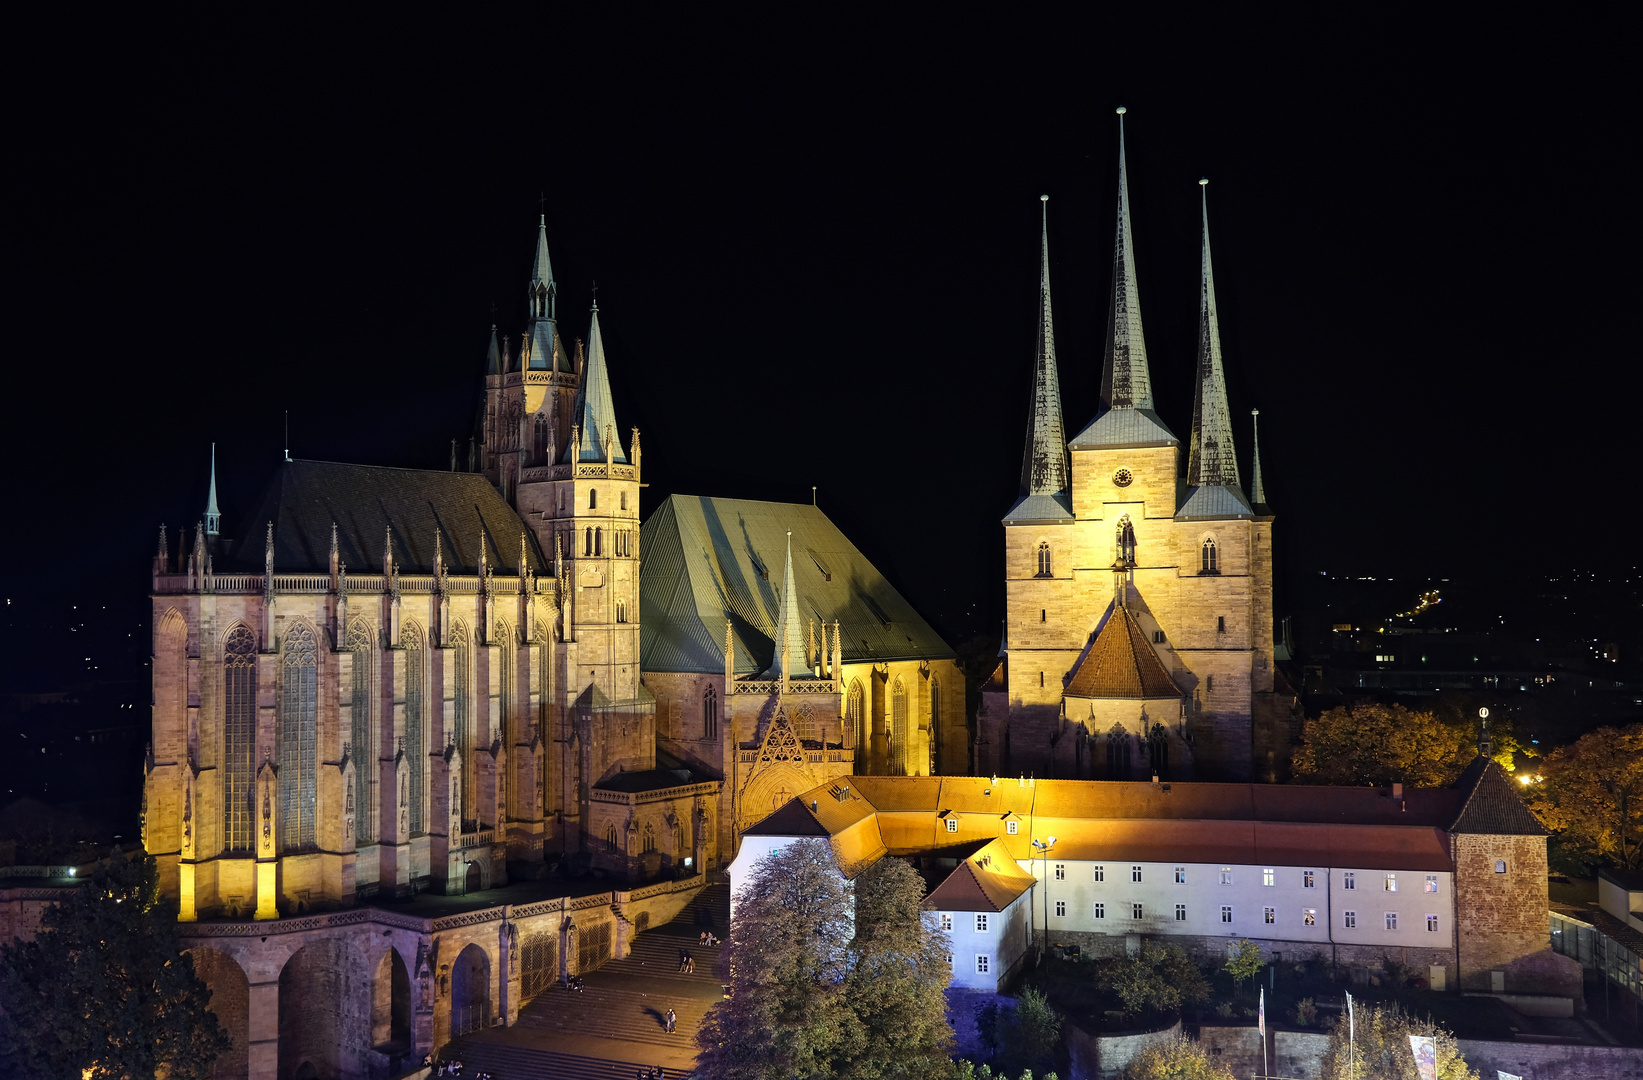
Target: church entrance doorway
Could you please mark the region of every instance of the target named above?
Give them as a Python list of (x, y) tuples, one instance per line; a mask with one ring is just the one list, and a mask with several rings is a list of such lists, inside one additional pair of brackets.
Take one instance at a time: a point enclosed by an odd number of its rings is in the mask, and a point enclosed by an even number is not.
[(459, 954), (452, 972), (451, 999), (451, 1037), (455, 1038), (485, 1028), (489, 1023), (489, 1005), (490, 961), (483, 948), (476, 944), (470, 944)]
[(482, 880), (481, 869), (478, 863), (467, 863), (464, 892), (469, 893), (480, 891), (482, 887)]

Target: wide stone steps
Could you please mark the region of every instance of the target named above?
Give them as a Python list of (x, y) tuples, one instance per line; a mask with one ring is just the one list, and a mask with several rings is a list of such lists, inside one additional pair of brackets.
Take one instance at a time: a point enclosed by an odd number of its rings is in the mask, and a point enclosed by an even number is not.
[[(516, 1026), (554, 1035), (590, 1036), (651, 1045), (692, 1045), (696, 1028), (714, 1001), (658, 989), (645, 991), (594, 986), (590, 976), (586, 991), (580, 994), (559, 990), (540, 996), (522, 1009)], [(669, 1007), (676, 1011), (676, 1031), (671, 1035), (662, 1030), (663, 1018)]]

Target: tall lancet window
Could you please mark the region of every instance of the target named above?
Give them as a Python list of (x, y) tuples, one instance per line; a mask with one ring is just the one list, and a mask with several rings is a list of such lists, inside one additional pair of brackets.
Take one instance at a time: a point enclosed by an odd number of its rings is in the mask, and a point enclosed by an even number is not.
[(1216, 542), (1212, 536), (1203, 541), (1201, 552), (1201, 574), (1219, 574), (1218, 552)]
[(413, 836), (422, 834), (425, 830), (423, 792), (425, 761), (424, 725), (425, 721), (424, 658), (421, 636), (414, 627), (407, 625), (402, 630), (400, 655), (404, 666), (405, 716), (404, 748), (408, 772), (409, 832)]
[(471, 760), (473, 739), (470, 727), (472, 720), (470, 701), (472, 691), (470, 670), (472, 658), (466, 627), (458, 623), (452, 630), (454, 677), (453, 723), (455, 730), (455, 746), (460, 757), (459, 812), (463, 830), (470, 831), (474, 826), (476, 802), (474, 788), (475, 771)]
[(1116, 723), (1107, 735), (1107, 780), (1128, 780), (1130, 775), (1131, 750), (1130, 737), (1122, 725)]
[(1037, 551), (1037, 577), (1051, 577), (1051, 551), (1048, 542), (1040, 542)]
[(548, 422), (545, 416), (537, 415), (534, 426), (534, 435), (533, 458), (539, 460), (546, 458), (552, 453), (549, 444), (549, 435)]
[(585, 530), (584, 547), (584, 556), (591, 557), (594, 553), (594, 529), (589, 527)]
[(500, 736), (505, 746), (512, 746), (518, 739), (513, 711), (514, 688), (512, 684), (514, 661), (514, 652), (517, 647), (513, 631), (504, 623), (498, 626), (498, 635), (503, 645), (497, 650), (499, 674), (499, 688)]
[(353, 622), (348, 631), (347, 646), (352, 655), (351, 756), (355, 763), (355, 822), (356, 844), (361, 845), (375, 840), (376, 807), (371, 795), (377, 762), (373, 736), (371, 698), (373, 647), (373, 634), (364, 622)]
[(890, 730), (891, 747), (890, 752), (892, 775), (906, 775), (907, 710), (908, 706), (905, 686), (898, 677), (893, 685), (891, 698), (892, 702), (892, 712)]
[(716, 689), (711, 684), (705, 688), (703, 696), (703, 739), (713, 739), (717, 737), (718, 717), (718, 705)]
[(859, 680), (853, 680), (849, 689), (846, 706), (846, 721), (854, 739), (855, 746), (863, 753), (867, 750), (869, 742), (865, 725), (866, 710), (865, 705), (865, 692)]
[(300, 623), (287, 632), (282, 652), (278, 739), (280, 764), (281, 831), (283, 847), (289, 850), (313, 845), (316, 841), (315, 824), (317, 790), (316, 775), (317, 709), (317, 650), (313, 631)]
[(254, 846), (251, 807), (255, 768), (256, 688), (256, 639), (248, 628), (239, 626), (229, 633), (224, 645), (224, 696), (225, 754), (224, 781), (224, 847), (231, 851), (250, 851)]
[(941, 707), (941, 692), (938, 678), (932, 675), (930, 680), (929, 763), (928, 775), (938, 775), (937, 762), (938, 733), (940, 729)]
[(1127, 515), (1119, 522), (1117, 533), (1118, 560), (1125, 565), (1134, 565), (1136, 561), (1136, 538), (1132, 524)]

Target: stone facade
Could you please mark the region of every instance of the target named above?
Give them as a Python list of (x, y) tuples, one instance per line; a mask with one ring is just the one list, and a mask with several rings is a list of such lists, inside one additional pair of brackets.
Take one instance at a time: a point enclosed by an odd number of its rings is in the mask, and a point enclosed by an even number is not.
[(1462, 990), (1490, 993), (1556, 994), (1579, 1000), (1582, 996), (1582, 975), (1577, 960), (1548, 951), (1546, 842), (1543, 837), (1516, 835), (1455, 835), (1452, 839), (1456, 869), (1456, 916), (1458, 939), (1454, 961)]

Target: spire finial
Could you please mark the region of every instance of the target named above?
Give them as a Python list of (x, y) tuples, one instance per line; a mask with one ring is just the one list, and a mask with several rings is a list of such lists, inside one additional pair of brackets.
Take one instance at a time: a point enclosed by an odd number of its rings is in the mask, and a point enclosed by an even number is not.
[(210, 476), (207, 505), (204, 518), (206, 533), (209, 537), (219, 535), (220, 520), (215, 477), (215, 446), (214, 441), (211, 446), (210, 467)]
[(595, 278), (592, 283), (591, 289), (592, 295), (592, 306), (591, 310), (596, 314), (598, 310), (597, 301), (597, 296), (598, 286)]
[(805, 640), (799, 616), (792, 557), (792, 534), (790, 530), (786, 533), (787, 539), (781, 592), (774, 630), (774, 653), (771, 666), (771, 677), (785, 679), (810, 673), (805, 666)]

